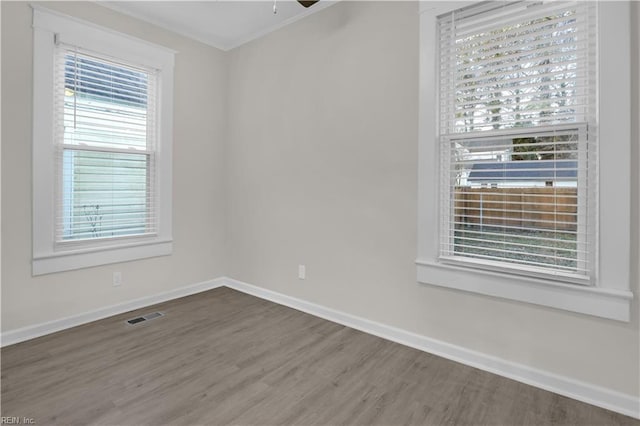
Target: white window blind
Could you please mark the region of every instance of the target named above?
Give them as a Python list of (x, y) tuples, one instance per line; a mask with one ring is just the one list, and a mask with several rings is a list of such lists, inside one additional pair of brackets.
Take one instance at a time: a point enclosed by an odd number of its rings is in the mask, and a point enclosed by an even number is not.
[(595, 275), (596, 199), (597, 146), (596, 141), (596, 74), (595, 5), (591, 2), (485, 2), (438, 17), (439, 57), (439, 128), (441, 163), (441, 224), (440, 259), (483, 267), (513, 270), (528, 274), (551, 276), (587, 284)]
[(91, 240), (154, 235), (157, 228), (157, 214), (155, 190), (156, 108), (156, 70), (134, 67), (60, 43), (55, 50), (54, 105), (54, 134), (58, 167), (56, 204), (55, 240), (58, 244)]

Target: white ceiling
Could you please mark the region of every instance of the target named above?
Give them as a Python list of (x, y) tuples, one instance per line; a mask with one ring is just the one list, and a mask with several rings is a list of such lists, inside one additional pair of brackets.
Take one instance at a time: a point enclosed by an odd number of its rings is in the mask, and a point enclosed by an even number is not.
[(273, 0), (253, 1), (238, 0), (229, 1), (107, 1), (101, 0), (99, 4), (123, 13), (159, 26), (188, 37), (205, 43), (223, 50), (228, 50), (264, 35), (336, 3), (336, 1), (323, 0), (306, 9), (295, 0), (277, 0), (277, 14), (273, 14)]

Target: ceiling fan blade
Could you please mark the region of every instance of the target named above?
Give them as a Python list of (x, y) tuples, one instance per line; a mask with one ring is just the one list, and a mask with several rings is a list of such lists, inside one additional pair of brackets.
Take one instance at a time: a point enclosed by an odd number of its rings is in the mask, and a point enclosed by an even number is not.
[(320, 0), (298, 0), (298, 4), (299, 3), (306, 8), (307, 8), (318, 2)]

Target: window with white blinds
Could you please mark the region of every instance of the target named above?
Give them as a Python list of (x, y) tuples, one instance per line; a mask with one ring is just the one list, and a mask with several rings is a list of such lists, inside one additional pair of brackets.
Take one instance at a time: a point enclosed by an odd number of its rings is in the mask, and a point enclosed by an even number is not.
[(439, 139), (441, 162), (440, 256), (442, 260), (489, 268), (513, 270), (521, 273), (555, 277), (580, 283), (591, 283), (595, 266), (597, 145), (596, 140), (596, 19), (594, 2), (485, 2), (438, 16)]
[(156, 229), (156, 212), (154, 200), (155, 164), (154, 158), (155, 142), (156, 75), (154, 70), (137, 68), (117, 62), (64, 45), (59, 45), (56, 50), (54, 112), (55, 140), (58, 158), (58, 201), (55, 233), (57, 243), (71, 241), (154, 234)]
[(33, 251), (32, 272), (37, 275), (172, 254), (172, 159), (174, 50), (34, 5), (33, 10), (33, 234)]

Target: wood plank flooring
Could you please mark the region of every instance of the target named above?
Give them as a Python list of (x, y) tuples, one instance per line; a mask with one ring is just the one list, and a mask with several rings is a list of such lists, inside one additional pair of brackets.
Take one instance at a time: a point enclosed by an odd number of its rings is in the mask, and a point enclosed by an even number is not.
[[(220, 288), (92, 323), (4, 348), (1, 352), (1, 415), (32, 418), (39, 425), (227, 425), (599, 425), (640, 425), (639, 421), (397, 344), (288, 308), (225, 288)], [(125, 319), (160, 310), (166, 316), (132, 326), (125, 324)]]

